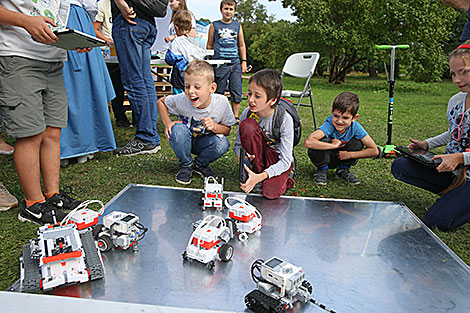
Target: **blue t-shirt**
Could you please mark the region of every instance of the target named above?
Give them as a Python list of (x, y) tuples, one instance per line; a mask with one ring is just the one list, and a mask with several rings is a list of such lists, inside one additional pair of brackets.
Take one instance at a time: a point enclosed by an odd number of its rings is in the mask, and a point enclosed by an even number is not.
[(238, 36), (240, 29), (240, 23), (236, 21), (232, 20), (229, 24), (227, 24), (219, 20), (212, 23), (214, 30), (214, 59), (225, 59), (234, 60), (239, 58), (238, 41)]
[(367, 132), (357, 121), (352, 122), (352, 123), (346, 130), (342, 135), (334, 127), (332, 120), (332, 116), (331, 114), (319, 128), (321, 130), (322, 130), (326, 137), (337, 139), (342, 141), (340, 148), (347, 144), (353, 137), (360, 141), (362, 139), (369, 134)]

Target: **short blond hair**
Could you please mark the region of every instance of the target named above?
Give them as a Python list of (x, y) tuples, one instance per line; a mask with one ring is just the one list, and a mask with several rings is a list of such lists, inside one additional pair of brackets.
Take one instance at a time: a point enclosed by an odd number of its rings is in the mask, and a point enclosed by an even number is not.
[(180, 10), (174, 14), (174, 26), (178, 28), (180, 32), (187, 33), (191, 31), (192, 27), (192, 13), (187, 10)]
[(196, 60), (191, 61), (188, 65), (185, 71), (186, 76), (187, 75), (195, 75), (205, 77), (210, 82), (208, 83), (213, 83), (214, 81), (214, 72), (213, 68), (210, 64), (203, 60), (196, 59)]

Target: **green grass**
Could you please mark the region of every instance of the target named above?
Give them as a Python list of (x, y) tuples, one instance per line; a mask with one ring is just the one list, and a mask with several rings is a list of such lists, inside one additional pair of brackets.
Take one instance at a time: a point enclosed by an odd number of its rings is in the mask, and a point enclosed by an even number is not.
[[(71, 185), (80, 199), (97, 199), (107, 202), (128, 184), (133, 183), (172, 186), (179, 186), (174, 179), (177, 169), (177, 161), (167, 141), (162, 137), (162, 149), (158, 154), (116, 158), (112, 153), (98, 153), (93, 160), (83, 164), (77, 164), (61, 169), (61, 185)], [(360, 160), (353, 172), (361, 179), (361, 185), (352, 186), (335, 178), (333, 172), (329, 175), (328, 185), (323, 187), (316, 186), (313, 182), (314, 169), (309, 160), (305, 149), (300, 143), (295, 149), (299, 171), (294, 187), (286, 195), (348, 199), (392, 201), (404, 202), (418, 217), (422, 217), (425, 211), (437, 198), (435, 195), (395, 180), (390, 172), (391, 159), (372, 159)], [(446, 111), (448, 99), (458, 91), (450, 81), (428, 84), (416, 83), (404, 80), (396, 82), (395, 95), (395, 108), (393, 118), (393, 144), (406, 144), (409, 137), (424, 139), (445, 131), (447, 126)], [(373, 79), (354, 77), (348, 77), (346, 83), (339, 85), (332, 85), (322, 78), (313, 79), (314, 100), (317, 117), (317, 124), (321, 124), (331, 111), (331, 104), (335, 96), (343, 91), (350, 91), (358, 94), (361, 102), (358, 121), (364, 126), (378, 145), (384, 145), (386, 141), (386, 125), (388, 105), (388, 86), (384, 78)], [(35, 236), (36, 226), (28, 223), (20, 223), (17, 219), (19, 208), (0, 213), (0, 290), (6, 289), (19, 277), (18, 259), (22, 245)], [(441, 239), (468, 264), (470, 264), (470, 226), (466, 225), (455, 231), (447, 232), (436, 232)], [(212, 167), (220, 176), (225, 178), (225, 189), (231, 191), (240, 191), (238, 180), (238, 168), (234, 153), (231, 149), (225, 156), (215, 162)], [(11, 192), (20, 200), (25, 198), (18, 183), (12, 156), (0, 156), (0, 179)], [(300, 113), (303, 123), (303, 139), (314, 129), (310, 108), (300, 108)], [(135, 128), (121, 129), (115, 128), (116, 141), (119, 146), (124, 144), (133, 136)], [(286, 77), (284, 81), (286, 89), (301, 89), (304, 81)], [(196, 175), (189, 187), (194, 188), (203, 188), (203, 180)], [(233, 129), (229, 139), (233, 145), (237, 129)], [(159, 134), (163, 134), (162, 124), (158, 123)], [(13, 144), (13, 139), (6, 138), (7, 142)], [(246, 108), (246, 100), (241, 106)]]

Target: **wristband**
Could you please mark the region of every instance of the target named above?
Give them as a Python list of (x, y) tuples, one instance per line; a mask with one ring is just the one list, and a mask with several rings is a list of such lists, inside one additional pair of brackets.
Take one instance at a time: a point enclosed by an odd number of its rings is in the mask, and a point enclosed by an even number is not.
[(246, 59), (242, 59), (241, 62), (247, 62), (247, 60)]

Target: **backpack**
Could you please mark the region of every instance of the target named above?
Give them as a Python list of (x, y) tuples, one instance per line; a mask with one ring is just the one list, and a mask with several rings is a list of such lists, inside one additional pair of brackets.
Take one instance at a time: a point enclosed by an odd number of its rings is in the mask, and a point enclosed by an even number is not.
[(283, 119), (284, 121), (284, 116), (285, 112), (291, 115), (293, 120), (294, 132), (294, 142), (293, 146), (295, 146), (300, 142), (302, 130), (301, 124), (301, 120), (299, 116), (297, 111), (292, 102), (284, 98), (281, 98), (275, 108), (273, 119), (272, 130), (272, 134), (277, 143), (280, 139), (280, 129)]
[(161, 18), (166, 16), (167, 10), (167, 8), (169, 0), (131, 0), (130, 2), (134, 5), (142, 12), (146, 12), (148, 15)]

